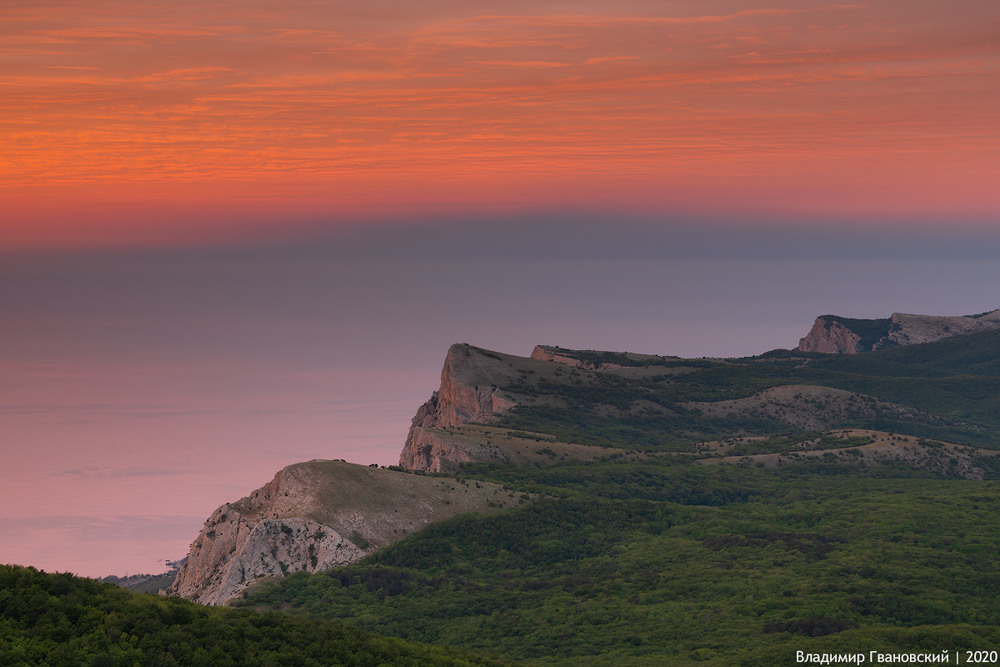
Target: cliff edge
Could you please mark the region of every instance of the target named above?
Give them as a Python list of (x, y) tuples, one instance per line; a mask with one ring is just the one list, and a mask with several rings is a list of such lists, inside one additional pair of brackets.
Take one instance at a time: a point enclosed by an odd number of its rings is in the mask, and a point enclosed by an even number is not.
[(816, 352), (832, 354), (854, 354), (896, 346), (927, 343), (950, 337), (981, 332), (1000, 328), (1000, 309), (976, 315), (962, 316), (934, 316), (900, 313), (893, 313), (888, 319), (863, 319), (845, 318), (833, 315), (824, 315), (817, 318), (811, 330), (799, 343), (797, 350), (805, 352)]
[(447, 430), (467, 424), (489, 424), (497, 421), (497, 415), (516, 406), (514, 398), (497, 389), (497, 385), (505, 383), (509, 379), (512, 356), (492, 352), (464, 344), (455, 344), (449, 348), (441, 374), (440, 388), (419, 408), (412, 421), (398, 464), (404, 469), (435, 473), (450, 472), (459, 464), (496, 459), (494, 448), (483, 446), (479, 447), (457, 442), (448, 436)]
[(224, 604), (257, 580), (296, 571), (314, 572), (352, 563), (428, 524), (460, 513), (507, 506), (516, 502), (511, 494), (495, 484), (480, 482), (473, 485), (453, 479), (427, 477), (379, 468), (334, 461), (313, 461), (284, 467), (270, 482), (239, 501), (223, 504), (208, 518), (167, 593), (208, 605)]

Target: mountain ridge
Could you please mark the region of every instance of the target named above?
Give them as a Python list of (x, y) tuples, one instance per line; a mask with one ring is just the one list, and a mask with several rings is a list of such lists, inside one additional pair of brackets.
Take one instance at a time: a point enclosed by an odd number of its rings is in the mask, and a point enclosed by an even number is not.
[[(980, 447), (990, 443), (998, 425), (981, 421), (991, 413), (986, 403), (964, 415), (907, 399), (923, 383), (935, 392), (940, 385), (973, 396), (981, 392), (973, 379), (956, 386), (944, 366), (932, 373), (922, 346), (941, 345), (961, 337), (954, 329), (928, 343), (909, 343), (907, 356), (927, 377), (907, 380), (904, 402), (891, 393), (893, 377), (870, 377), (851, 360), (856, 353), (819, 354), (813, 350), (779, 351), (745, 359), (695, 359), (539, 345), (525, 358), (461, 344), (451, 345), (445, 358), (439, 387), (415, 413), (395, 470), (320, 460), (287, 466), (269, 483), (241, 500), (223, 505), (206, 522), (169, 592), (206, 604), (224, 604), (260, 580), (301, 572), (310, 573), (356, 562), (433, 522), (465, 512), (489, 512), (513, 506), (532, 496), (493, 483), (462, 480), (464, 468), (486, 465), (543, 468), (574, 463), (640, 463), (668, 459), (684, 464), (800, 465), (806, 462), (852, 466), (858, 470), (889, 465), (952, 478), (983, 479), (1000, 473), (995, 452)], [(911, 340), (941, 334), (941, 323), (955, 318), (914, 319), (893, 314)], [(969, 318), (989, 323), (969, 331), (967, 348), (1000, 329), (1000, 310)], [(812, 442), (833, 437), (837, 429), (862, 429), (868, 440), (810, 449)], [(900, 342), (861, 364), (877, 369), (906, 345)], [(951, 354), (960, 369), (979, 362), (977, 354)], [(755, 445), (717, 447), (706, 444), (755, 437)], [(897, 440), (894, 431), (914, 440)]]

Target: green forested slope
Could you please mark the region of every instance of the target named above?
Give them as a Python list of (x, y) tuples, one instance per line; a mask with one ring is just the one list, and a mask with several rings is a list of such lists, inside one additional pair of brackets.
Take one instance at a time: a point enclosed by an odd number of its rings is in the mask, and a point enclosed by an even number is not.
[(457, 665), (496, 664), (476, 657), (372, 635), (340, 623), (277, 614), (204, 607), (178, 599), (135, 594), (115, 586), (66, 574), (47, 574), (31, 568), (0, 565), (0, 665), (290, 665)]
[[(856, 391), (932, 412), (950, 423), (952, 440), (966, 439), (971, 444), (996, 447), (1000, 445), (1000, 330), (971, 335), (959, 336), (932, 343), (892, 348), (859, 355), (829, 355), (813, 360), (802, 372), (803, 377), (816, 383)], [(900, 432), (906, 431), (906, 425), (899, 424)]]
[(478, 474), (551, 494), (524, 507), (489, 516), (464, 516), (434, 525), (358, 565), (312, 576), (296, 576), (256, 589), (241, 603), (344, 620), (370, 630), (417, 640), (478, 649), (524, 661), (564, 664), (682, 664), (708, 659), (717, 664), (789, 664), (794, 647), (912, 648), (931, 635), (922, 648), (984, 647), (1000, 638), (1000, 537), (993, 520), (1000, 508), (998, 482), (884, 477), (858, 478), (848, 470), (824, 471), (597, 464), (556, 466), (543, 471), (478, 470)]

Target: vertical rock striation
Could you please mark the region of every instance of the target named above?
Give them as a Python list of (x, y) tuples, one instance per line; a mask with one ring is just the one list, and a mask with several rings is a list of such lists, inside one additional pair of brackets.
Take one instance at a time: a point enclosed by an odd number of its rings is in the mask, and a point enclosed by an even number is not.
[(798, 347), (799, 351), (835, 354), (854, 354), (864, 351), (861, 347), (861, 337), (846, 325), (831, 316), (823, 316), (816, 319), (812, 328), (804, 338), (800, 339)]
[(463, 344), (455, 344), (449, 350), (442, 370), (440, 387), (418, 410), (412, 421), (398, 464), (405, 469), (436, 473), (450, 471), (456, 464), (493, 459), (492, 449), (460, 445), (446, 437), (442, 430), (457, 427), (467, 423), (489, 424), (495, 422), (498, 414), (511, 409), (517, 404), (497, 389), (496, 384), (506, 372), (497, 368), (503, 357)]

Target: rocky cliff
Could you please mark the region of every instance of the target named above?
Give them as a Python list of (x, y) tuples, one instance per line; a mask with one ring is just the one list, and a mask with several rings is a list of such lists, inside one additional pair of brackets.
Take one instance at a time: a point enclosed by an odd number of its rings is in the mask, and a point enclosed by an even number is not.
[(469, 423), (486, 424), (495, 422), (498, 414), (513, 408), (516, 404), (513, 398), (497, 389), (496, 385), (508, 379), (509, 356), (491, 352), (463, 344), (455, 344), (448, 350), (442, 371), (440, 388), (418, 410), (412, 421), (400, 458), (400, 467), (427, 472), (450, 472), (459, 464), (480, 461), (495, 460), (495, 449), (484, 446), (473, 446), (464, 442), (460, 445), (447, 436), (446, 430)]
[(801, 339), (797, 349), (801, 351), (834, 354), (854, 354), (865, 351), (861, 345), (862, 337), (834, 316), (822, 316), (817, 318), (812, 328), (805, 337)]
[(462, 482), (452, 479), (434, 478), (334, 461), (315, 461), (289, 466), (279, 472), (272, 481), (246, 497), (218, 508), (206, 522), (168, 592), (206, 605), (219, 605), (240, 594), (247, 586), (263, 578), (284, 575), (292, 571), (318, 571), (354, 562), (431, 522), (460, 513), (514, 504), (514, 496), (495, 484)]
[(440, 388), (419, 410), (413, 421), (421, 426), (441, 428), (454, 427), (468, 422), (487, 423), (495, 420), (497, 413), (511, 409), (516, 403), (497, 389), (496, 382), (504, 380), (509, 376), (502, 368), (505, 358), (514, 358), (464, 344), (456, 344), (449, 348), (441, 374)]
[(419, 408), (413, 420), (400, 459), (400, 466), (413, 471), (453, 474), (466, 463), (493, 462), (544, 465), (566, 460), (596, 460), (608, 455), (604, 448), (552, 441), (548, 436), (490, 428), (508, 411), (519, 405), (534, 407), (563, 404), (566, 399), (556, 396), (555, 387), (602, 386), (598, 376), (605, 374), (625, 376), (670, 373), (662, 364), (678, 358), (634, 353), (568, 349), (537, 345), (528, 358), (498, 353), (464, 344), (450, 347), (442, 372), (440, 389)]
[(853, 354), (900, 345), (907, 345), (931, 342), (954, 336), (975, 333), (1000, 328), (1000, 309), (990, 312), (968, 316), (932, 316), (901, 313), (894, 313), (888, 319), (857, 319), (826, 315), (817, 318), (811, 330), (800, 342), (797, 349), (801, 351), (840, 354)]

